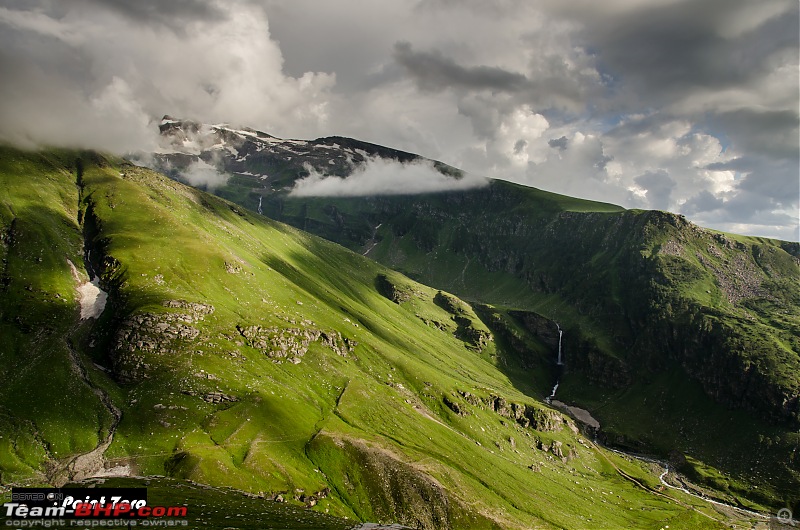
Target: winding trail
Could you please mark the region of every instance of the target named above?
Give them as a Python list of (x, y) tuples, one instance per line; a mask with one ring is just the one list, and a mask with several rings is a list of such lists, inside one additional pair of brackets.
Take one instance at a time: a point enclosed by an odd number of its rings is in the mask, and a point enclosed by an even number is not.
[[(771, 515), (758, 512), (706, 497), (695, 493), (682, 486), (675, 486), (666, 481), (665, 478), (669, 472), (669, 463), (664, 462), (656, 459), (621, 451), (605, 446), (598, 446), (595, 442), (591, 442), (595, 448), (600, 447), (619, 455), (635, 459), (644, 462), (655, 464), (665, 468), (664, 472), (659, 476), (659, 481), (664, 487), (678, 491), (702, 501), (739, 512), (746, 515), (762, 519), (769, 520)], [(641, 485), (639, 482), (623, 472), (604, 455), (602, 456), (615, 468), (620, 475)], [(642, 486), (655, 494), (667, 497), (684, 506), (689, 506), (680, 501), (664, 494)]]
[[(610, 459), (604, 454), (601, 448), (608, 449), (597, 444), (591, 440), (587, 440), (596, 453), (602, 457), (609, 465), (611, 465), (620, 476), (638, 487), (647, 491), (654, 495), (662, 497), (677, 504), (682, 507), (693, 510), (701, 515), (715, 521), (716, 519), (692, 506), (680, 500), (665, 494), (647, 486), (634, 477), (624, 472)], [(627, 456), (633, 456), (614, 450), (610, 451)]]
[(665, 464), (665, 470), (659, 477), (661, 484), (668, 488), (678, 490), (688, 495), (712, 504), (729, 508), (748, 515), (764, 519), (770, 519), (772, 516), (758, 512), (739, 507), (696, 494), (684, 487), (675, 486), (668, 483), (664, 478), (669, 472), (669, 463)]

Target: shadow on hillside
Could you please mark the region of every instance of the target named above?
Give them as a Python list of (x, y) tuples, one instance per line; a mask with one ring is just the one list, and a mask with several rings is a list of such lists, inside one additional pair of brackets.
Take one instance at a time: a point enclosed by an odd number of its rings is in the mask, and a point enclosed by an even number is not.
[[(395, 299), (379, 288), (376, 278), (384, 277), (388, 270), (381, 265), (346, 250), (335, 244), (310, 236), (306, 242), (307, 252), (291, 252), (284, 258), (273, 255), (261, 257), (265, 263), (292, 283), (318, 298), (333, 311), (340, 311), (349, 315), (370, 332), (388, 341), (397, 340), (376, 319), (381, 308), (374, 297), (379, 296), (402, 307), (407, 303), (405, 297)], [(537, 336), (524, 329), (523, 325), (514, 318), (504, 314), (499, 319), (499, 312), (487, 306), (479, 304), (464, 304), (473, 309), (478, 318), (493, 332), (494, 343), (480, 351), (468, 348), (469, 354), (482, 357), (487, 363), (491, 364), (517, 388), (534, 399), (542, 401), (549, 396), (564, 367), (557, 365), (558, 337), (556, 324), (552, 322), (553, 334), (543, 337)], [(562, 346), (565, 353), (570, 347), (571, 341), (564, 340)], [(419, 320), (420, 330), (428, 329), (426, 324)], [(434, 299), (430, 305), (437, 305)]]

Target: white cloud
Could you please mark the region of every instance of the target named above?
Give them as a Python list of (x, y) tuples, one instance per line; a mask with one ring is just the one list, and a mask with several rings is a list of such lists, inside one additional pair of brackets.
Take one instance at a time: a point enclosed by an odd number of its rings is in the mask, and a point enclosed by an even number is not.
[(179, 174), (181, 179), (193, 186), (212, 190), (217, 188), (226, 184), (228, 179), (228, 175), (221, 173), (217, 170), (216, 166), (209, 164), (201, 159), (199, 159), (187, 167), (180, 170)]
[[(151, 148), (157, 119), (166, 114), (204, 121), (242, 124), (282, 137), (349, 136), (437, 158), (475, 174), (507, 179), (563, 193), (639, 207), (693, 208), (690, 219), (718, 228), (749, 227), (748, 232), (796, 238), (798, 199), (798, 91), (797, 2), (793, 0), (703, 0), (522, 1), (422, 0), (413, 3), (297, 0), (293, 2), (238, 0), (104, 1), (0, 0), (0, 140), (94, 147), (120, 151)], [(713, 214), (698, 207), (710, 201), (692, 201), (705, 191), (715, 199)], [(659, 183), (648, 175), (667, 175), (660, 193), (649, 190)], [(724, 165), (736, 157), (748, 167), (735, 170)], [(564, 136), (566, 147), (548, 145)]]
[(153, 121), (168, 113), (209, 122), (226, 121), (257, 124), (275, 134), (313, 135), (327, 119), (328, 92), (335, 84), (335, 74), (306, 72), (294, 78), (283, 74), (283, 58), (278, 44), (272, 40), (264, 11), (244, 1), (225, 2), (212, 2), (226, 16), (185, 21), (180, 30), (126, 18), (124, 13), (92, 4), (78, 3), (63, 17), (40, 6), (29, 10), (0, 8), (0, 64), (7, 73), (0, 80), (0, 94), (15, 103), (2, 105), (0, 128), (0, 138), (7, 141), (93, 147), (119, 152), (152, 148), (157, 131)]
[(393, 160), (380, 158), (371, 158), (364, 164), (356, 167), (350, 175), (344, 178), (324, 175), (309, 167), (305, 168), (310, 172), (309, 176), (296, 181), (290, 195), (298, 197), (325, 196), (359, 196), (416, 194), (471, 189), (487, 185), (489, 181), (482, 177), (466, 174), (459, 178), (442, 174), (428, 160), (406, 163), (401, 163)]

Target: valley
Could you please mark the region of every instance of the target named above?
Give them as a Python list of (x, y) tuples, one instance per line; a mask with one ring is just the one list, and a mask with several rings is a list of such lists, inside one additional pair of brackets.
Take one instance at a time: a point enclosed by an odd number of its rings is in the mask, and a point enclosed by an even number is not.
[[(697, 381), (681, 381), (682, 373), (673, 359), (642, 388), (625, 370), (626, 355), (614, 349), (620, 329), (592, 336), (617, 317), (591, 324), (600, 295), (572, 307), (581, 286), (550, 270), (545, 284), (564, 285), (563, 294), (524, 291), (512, 266), (494, 270), (474, 254), (414, 250), (415, 226), (397, 235), (397, 218), (373, 219), (377, 244), (369, 254), (404, 271), (405, 275), (343, 247), (125, 161), (87, 151), (22, 151), (5, 147), (0, 154), (0, 175), (7, 193), (2, 202), (3, 300), (0, 318), (3, 387), (0, 391), (0, 478), (4, 487), (85, 482), (91, 476), (127, 474), (118, 480), (146, 481), (154, 491), (183, 491), (200, 518), (220, 517), (205, 510), (220, 487), (243, 493), (239, 518), (261, 517), (260, 528), (279, 527), (298, 508), (333, 517), (319, 523), (340, 529), (359, 522), (399, 523), (415, 528), (697, 528), (748, 527), (762, 518), (707, 502), (661, 484), (662, 467), (609, 451), (592, 443), (595, 433), (544, 402), (561, 370), (558, 399), (587, 409), (601, 423), (600, 442), (617, 447), (675, 449), (666, 429), (682, 430), (693, 449), (681, 464), (715, 486), (720, 500), (767, 513), (792, 499), (791, 478), (768, 460), (764, 478), (782, 477), (762, 495), (751, 495), (750, 482), (735, 482), (706, 463), (742, 456), (742, 444), (717, 451), (685, 429), (726, 409), (708, 397)], [(742, 438), (780, 432), (775, 459), (795, 440), (779, 424), (759, 423), (744, 409), (720, 414), (719, 430), (749, 422)], [(85, 313), (79, 288), (94, 277), (108, 300), (97, 312)], [(649, 231), (663, 218), (655, 214), (633, 213), (618, 223)], [(613, 223), (614, 206), (586, 221), (568, 214), (564, 223)], [(391, 201), (453, 201), (452, 196), (385, 199)], [(596, 390), (599, 382), (617, 379), (630, 386)], [(303, 204), (284, 199), (284, 221)], [(777, 243), (764, 241), (764, 251), (785, 252)], [(556, 364), (561, 327), (564, 367)], [(583, 361), (591, 365), (596, 380), (577, 368)], [(279, 198), (264, 195), (264, 212)], [(432, 265), (450, 262), (457, 275)], [(768, 262), (778, 271), (782, 253)], [(458, 225), (438, 224), (455, 235)], [(791, 313), (777, 318), (791, 325)], [(393, 248), (405, 248), (403, 261)]]
[[(270, 217), (329, 239), (420, 281), (466, 299), (507, 349), (500, 365), (519, 388), (544, 400), (557, 380), (561, 398), (592, 413), (604, 426), (603, 439), (618, 448), (667, 456), (685, 453), (693, 457), (674, 462), (695, 479), (738, 496), (747, 493), (763, 500), (795, 489), (799, 474), (796, 467), (800, 334), (800, 244), (720, 233), (694, 226), (679, 215), (657, 211), (626, 210), (613, 205), (571, 198), (492, 179), (477, 187), (425, 194), (339, 195), (309, 196), (297, 193), (298, 183), (320, 174), (337, 184), (376, 165), (396, 164), (398, 179), (411, 178), (401, 170), (403, 164), (425, 165), (456, 180), (465, 178), (459, 170), (415, 155), (342, 137), (285, 141), (260, 132), (172, 120), (160, 130), (169, 150), (180, 154), (159, 154), (155, 167), (180, 180), (196, 159), (211, 161), (224, 182), (210, 191)], [(552, 365), (562, 331), (565, 366)]]

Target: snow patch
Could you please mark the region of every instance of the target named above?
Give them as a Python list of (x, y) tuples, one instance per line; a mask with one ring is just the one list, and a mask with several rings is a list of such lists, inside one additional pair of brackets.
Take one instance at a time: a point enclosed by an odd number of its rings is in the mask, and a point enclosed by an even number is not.
[(81, 320), (92, 318), (98, 318), (102, 313), (106, 305), (108, 294), (99, 287), (99, 278), (95, 277), (89, 282), (83, 283), (77, 288), (80, 295), (81, 315)]
[[(107, 302), (108, 294), (100, 288), (99, 279), (95, 276), (88, 282), (81, 283), (77, 288), (81, 312), (80, 319), (85, 320), (91, 318), (98, 318), (103, 312)], [(80, 279), (77, 269), (72, 262), (68, 260), (74, 278), (78, 283)]]

